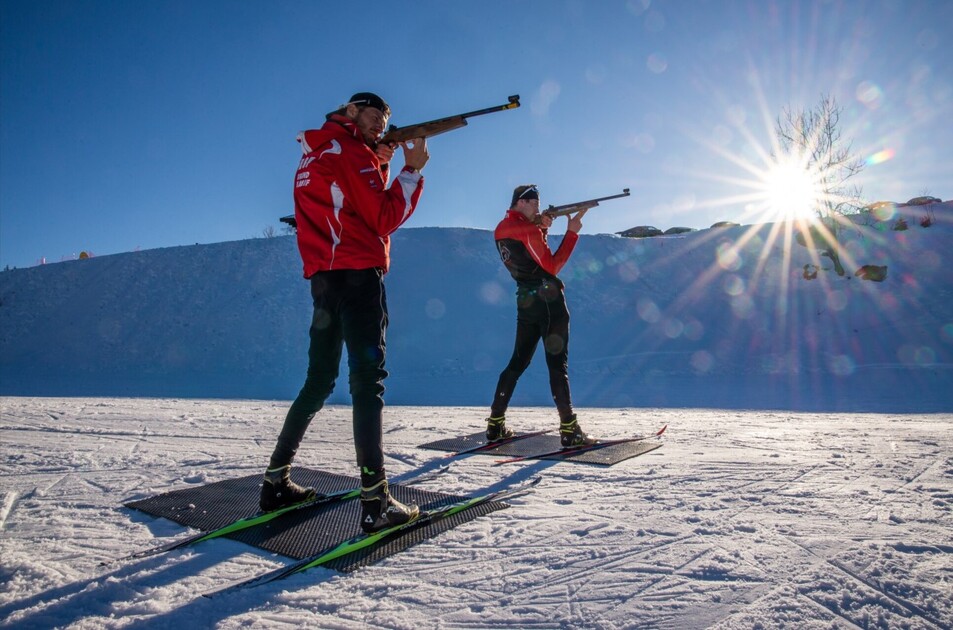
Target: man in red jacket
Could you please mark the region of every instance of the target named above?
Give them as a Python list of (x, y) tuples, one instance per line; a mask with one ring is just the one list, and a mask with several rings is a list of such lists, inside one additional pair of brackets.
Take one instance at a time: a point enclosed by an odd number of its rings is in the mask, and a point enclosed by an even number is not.
[(310, 280), (314, 308), (310, 332), (309, 363), (306, 381), (288, 412), (267, 469), (259, 503), (264, 512), (310, 499), (315, 492), (290, 481), (290, 466), (310, 422), (333, 391), (344, 344), (347, 348), (355, 450), (361, 477), (361, 526), (368, 533), (413, 520), (420, 513), (416, 505), (403, 505), (390, 496), (383, 461), (382, 419), (385, 370), (385, 335), (388, 322), (384, 277), (389, 267), (390, 235), (412, 216), (423, 189), (423, 179), (420, 171), (430, 158), (424, 138), (403, 144), (404, 166), (389, 189), (386, 185), (394, 147), (377, 144), (390, 116), (390, 108), (378, 95), (360, 92), (330, 115), (320, 130), (305, 131), (297, 136), (304, 154), (296, 172), (294, 194), (298, 246), (304, 265), (304, 277)]
[(510, 208), (495, 230), (496, 245), (504, 265), (517, 283), (517, 322), (515, 346), (510, 361), (499, 377), (487, 424), (486, 439), (492, 442), (515, 435), (505, 424), (505, 412), (519, 378), (530, 364), (539, 341), (543, 341), (552, 394), (560, 417), (560, 435), (562, 447), (579, 446), (596, 442), (581, 430), (572, 406), (568, 375), (569, 316), (564, 293), (564, 285), (557, 275), (568, 260), (577, 242), (586, 208), (569, 218), (567, 232), (555, 254), (551, 252), (547, 240), (547, 232), (554, 219), (539, 212), (539, 194), (536, 185), (521, 185), (514, 190)]

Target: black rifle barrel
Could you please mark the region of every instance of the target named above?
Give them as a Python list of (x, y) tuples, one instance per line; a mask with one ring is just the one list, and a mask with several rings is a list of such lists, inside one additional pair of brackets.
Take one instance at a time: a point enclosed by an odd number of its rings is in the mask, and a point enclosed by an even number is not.
[(460, 116), (464, 118), (472, 117), (504, 110), (518, 108), (520, 104), (519, 100), (520, 98), (518, 94), (509, 96), (507, 104), (486, 108), (462, 114)]
[(553, 216), (559, 216), (562, 214), (568, 214), (574, 212), (573, 208), (600, 202), (617, 198), (625, 197), (630, 195), (629, 188), (624, 188), (623, 193), (574, 203), (557, 206), (550, 206), (541, 213)]

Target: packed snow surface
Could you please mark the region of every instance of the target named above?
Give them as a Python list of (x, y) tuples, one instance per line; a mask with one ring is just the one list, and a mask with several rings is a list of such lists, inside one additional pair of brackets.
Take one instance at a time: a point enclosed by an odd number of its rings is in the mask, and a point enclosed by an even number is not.
[[(459, 456), (431, 489), (466, 494), (542, 475), (537, 491), (510, 501), (511, 507), (464, 524), (349, 575), (318, 568), (273, 584), (208, 601), (199, 594), (290, 561), (234, 541), (218, 539), (153, 558), (100, 567), (101, 563), (190, 533), (185, 527), (122, 507), (122, 502), (262, 471), (288, 403), (284, 401), (6, 397), (2, 399), (3, 421), (0, 618), (6, 628), (318, 627), (323, 628), (637, 628), (947, 628), (953, 626), (953, 417), (948, 414), (840, 414), (647, 408), (579, 409), (584, 428), (603, 437), (620, 437), (668, 426), (662, 448), (611, 467), (537, 461), (495, 466), (491, 455)], [(416, 448), (420, 443), (481, 430), (483, 408), (391, 406), (384, 411), (387, 466), (392, 477), (445, 459), (442, 452)], [(340, 474), (355, 475), (348, 406), (333, 406), (320, 413), (299, 454), (298, 464)], [(555, 413), (548, 408), (513, 408), (508, 421), (520, 432), (555, 427)]]

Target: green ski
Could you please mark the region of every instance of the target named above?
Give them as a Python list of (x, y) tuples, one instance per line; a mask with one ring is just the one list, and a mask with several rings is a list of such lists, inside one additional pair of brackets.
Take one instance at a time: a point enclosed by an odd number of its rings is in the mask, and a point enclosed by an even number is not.
[[(360, 496), (360, 487), (354, 487), (324, 494), (319, 494), (306, 501), (281, 508), (273, 511), (261, 513), (239, 519), (221, 527), (207, 532), (203, 532), (147, 549), (110, 561), (101, 562), (101, 565), (148, 557), (156, 555), (216, 538), (269, 522), (287, 513), (328, 503), (356, 498)], [(446, 465), (431, 471), (420, 473), (403, 482), (406, 485), (417, 484), (431, 479), (445, 472), (450, 468)]]
[(515, 496), (529, 491), (541, 481), (540, 476), (529, 481), (512, 487), (486, 493), (467, 499), (422, 512), (415, 520), (370, 534), (361, 534), (311, 556), (261, 575), (234, 583), (203, 595), (209, 597), (247, 588), (258, 586), (287, 577), (314, 567), (320, 566), (354, 552), (370, 547), (383, 540), (398, 534), (453, 515), (488, 502)]

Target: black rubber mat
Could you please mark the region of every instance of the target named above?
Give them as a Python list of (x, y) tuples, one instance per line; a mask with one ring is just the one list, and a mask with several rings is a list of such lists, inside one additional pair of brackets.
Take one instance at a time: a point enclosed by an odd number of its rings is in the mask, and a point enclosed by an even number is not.
[[(641, 441), (629, 442), (581, 452), (555, 455), (542, 458), (547, 460), (564, 461), (610, 466), (659, 448), (661, 443), (653, 439)], [(478, 451), (472, 454), (479, 455), (492, 455), (502, 459), (509, 457), (528, 456), (560, 449), (560, 438), (556, 433), (530, 437), (506, 443), (494, 448)], [(486, 443), (483, 432), (435, 441), (420, 445), (421, 448), (454, 452)]]
[(574, 461), (584, 463), (608, 466), (642, 455), (661, 447), (662, 443), (656, 440), (623, 443), (578, 453), (569, 452), (564, 455), (558, 455), (541, 458), (548, 460)]
[[(296, 559), (311, 556), (359, 534), (359, 500), (343, 500), (294, 511), (261, 525), (230, 534), (225, 537)], [(214, 529), (256, 512), (262, 475), (258, 474), (170, 492), (125, 504), (129, 507), (204, 531)], [(424, 525), (383, 541), (371, 547), (337, 559), (324, 566), (346, 573), (371, 564), (458, 525), (508, 506), (501, 502), (490, 502)], [(300, 467), (293, 470), (293, 478), (298, 483), (314, 486), (319, 493), (357, 487), (360, 479)], [(393, 484), (391, 488), (393, 496), (401, 502), (416, 503), (423, 510), (458, 501), (464, 497)]]

